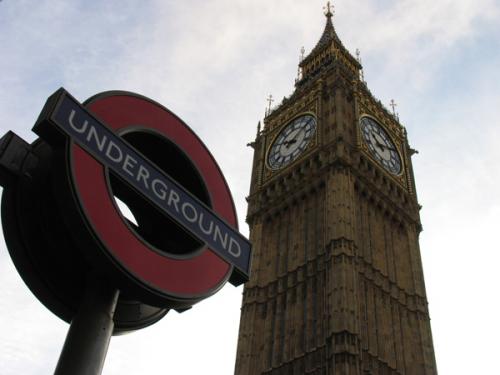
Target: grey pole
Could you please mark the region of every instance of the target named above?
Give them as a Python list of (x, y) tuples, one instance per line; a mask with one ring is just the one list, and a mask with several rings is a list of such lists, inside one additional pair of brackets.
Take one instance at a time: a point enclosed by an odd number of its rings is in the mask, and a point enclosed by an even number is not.
[(79, 309), (71, 323), (54, 375), (97, 375), (101, 374), (114, 326), (113, 317), (120, 291), (112, 287), (104, 280), (92, 273), (88, 277), (86, 289)]

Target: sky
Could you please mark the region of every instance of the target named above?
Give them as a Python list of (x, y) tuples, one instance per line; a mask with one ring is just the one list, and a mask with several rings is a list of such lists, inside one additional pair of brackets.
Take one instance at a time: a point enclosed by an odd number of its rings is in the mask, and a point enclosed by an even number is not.
[[(0, 136), (11, 129), (30, 142), (36, 138), (31, 129), (48, 96), (62, 86), (81, 101), (99, 92), (118, 89), (136, 92), (158, 101), (181, 117), (204, 141), (225, 174), (237, 208), (241, 232), (247, 236), (245, 197), (248, 193), (252, 151), (246, 144), (255, 138), (257, 122), (263, 118), (268, 94), (279, 99), (292, 93), (301, 47), (311, 51), (324, 29), (323, 1), (243, 0), (116, 0), (100, 1), (36, 0), (1, 0), (0, 11)], [(498, 289), (500, 285), (498, 232), (500, 221), (499, 183), (500, 131), (496, 113), (500, 107), (500, 1), (491, 0), (336, 0), (334, 23), (337, 33), (352, 54), (359, 47), (367, 86), (387, 107), (394, 98), (401, 123), (407, 128), (410, 145), (419, 151), (413, 158), (423, 228), (420, 241), (438, 369), (440, 374), (490, 374), (498, 372), (500, 298)], [(112, 338), (103, 373), (107, 375), (140, 373), (189, 375), (203, 373), (232, 375), (234, 368), (242, 288), (227, 284), (219, 293), (181, 314), (171, 312), (158, 324), (131, 334)], [(68, 327), (38, 302), (20, 279), (0, 238), (0, 375), (35, 375), (53, 373)]]

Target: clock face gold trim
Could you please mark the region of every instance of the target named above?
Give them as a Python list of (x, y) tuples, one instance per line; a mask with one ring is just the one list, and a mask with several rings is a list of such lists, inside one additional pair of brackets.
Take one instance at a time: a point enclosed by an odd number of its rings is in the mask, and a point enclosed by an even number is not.
[(394, 175), (399, 175), (403, 172), (402, 160), (395, 144), (390, 137), (387, 132), (374, 118), (365, 115), (361, 117), (359, 125), (360, 124), (361, 135), (364, 142), (373, 158), (379, 162), (387, 171)]
[(299, 157), (305, 150), (313, 138), (316, 131), (317, 124), (315, 116), (309, 112), (298, 116), (289, 122), (278, 134), (273, 141), (267, 153), (267, 166), (272, 170), (278, 170), (283, 168), (291, 163)]

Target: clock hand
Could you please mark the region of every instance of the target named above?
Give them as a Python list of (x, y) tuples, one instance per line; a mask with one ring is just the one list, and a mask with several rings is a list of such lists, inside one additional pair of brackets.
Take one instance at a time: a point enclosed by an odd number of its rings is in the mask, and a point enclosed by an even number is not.
[(384, 151), (384, 149), (390, 150), (392, 151), (396, 151), (395, 148), (389, 146), (380, 142), (375, 136), (374, 139), (376, 143), (376, 145)]
[(377, 144), (377, 146), (383, 150), (385, 149), (389, 150), (396, 151), (393, 147), (388, 146), (388, 145), (383, 143), (379, 140), (380, 138), (376, 134), (372, 134), (373, 138)]
[(389, 148), (387, 146), (381, 143), (376, 139), (375, 139), (377, 146), (382, 149), (383, 152), (385, 150), (383, 149)]
[(381, 149), (383, 153), (385, 147), (378, 139), (373, 133), (368, 134), (370, 135), (371, 140), (377, 148)]
[(377, 145), (382, 149), (388, 149), (386, 150), (397, 151), (394, 148), (381, 143), (378, 141), (377, 140)]
[(287, 141), (284, 141), (283, 144), (287, 147), (285, 148), (289, 148), (290, 145), (295, 143), (298, 141), (295, 138)]

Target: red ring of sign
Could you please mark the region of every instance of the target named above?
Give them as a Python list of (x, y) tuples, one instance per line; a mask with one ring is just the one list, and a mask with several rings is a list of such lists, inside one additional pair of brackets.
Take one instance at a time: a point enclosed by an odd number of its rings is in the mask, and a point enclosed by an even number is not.
[[(207, 247), (191, 258), (185, 259), (171, 258), (149, 248), (125, 223), (123, 218), (115, 207), (106, 176), (107, 170), (90, 155), (73, 142), (70, 148), (74, 183), (82, 207), (90, 224), (112, 257), (135, 278), (164, 294), (185, 298), (191, 298), (211, 294), (221, 287), (229, 277), (233, 267)], [(101, 96), (87, 104), (87, 108), (95, 115), (117, 133), (131, 126), (139, 125), (157, 131), (173, 142), (188, 155), (205, 183), (211, 199), (212, 209), (229, 224), (237, 228), (236, 214), (230, 192), (223, 176), (214, 159), (201, 141), (186, 124), (162, 106), (148, 99), (133, 94), (120, 92)]]

